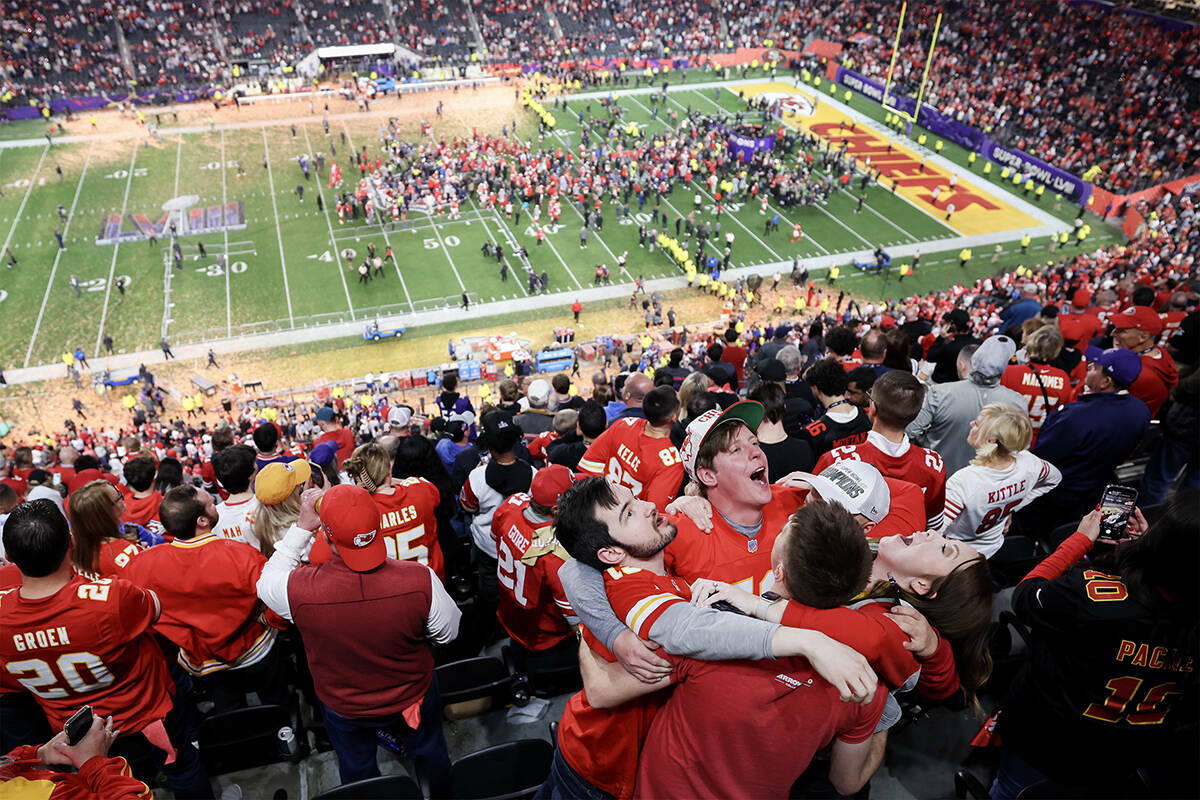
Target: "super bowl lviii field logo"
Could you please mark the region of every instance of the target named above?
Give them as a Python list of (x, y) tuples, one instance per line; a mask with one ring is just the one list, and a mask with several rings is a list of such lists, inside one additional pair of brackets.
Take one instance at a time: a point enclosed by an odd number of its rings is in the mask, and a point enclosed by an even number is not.
[(772, 105), (778, 102), (780, 112), (785, 115), (793, 115), (810, 117), (816, 112), (816, 104), (813, 98), (807, 94), (795, 90), (790, 91), (771, 91), (763, 92), (760, 96), (764, 98)]
[[(148, 214), (135, 213), (124, 215), (114, 213), (103, 216), (100, 234), (95, 241), (95, 245), (112, 245), (134, 241), (142, 241), (163, 236), (183, 236), (216, 233), (247, 228), (242, 202), (230, 202), (223, 205), (197, 206), (200, 199), (197, 195), (185, 195), (168, 200), (162, 204), (162, 214), (156, 219), (151, 219)], [(126, 219), (132, 224), (131, 230), (124, 227)]]

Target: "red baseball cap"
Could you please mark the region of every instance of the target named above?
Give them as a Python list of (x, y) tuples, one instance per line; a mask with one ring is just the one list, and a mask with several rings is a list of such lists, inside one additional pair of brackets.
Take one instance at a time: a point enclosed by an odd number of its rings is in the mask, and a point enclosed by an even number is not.
[(1090, 305), (1092, 297), (1090, 292), (1087, 289), (1081, 288), (1075, 291), (1072, 297), (1071, 304), (1078, 308), (1085, 308)]
[(374, 501), (367, 489), (349, 484), (339, 484), (326, 491), (319, 500), (317, 508), (323, 529), (336, 547), (338, 553), (347, 566), (358, 572), (370, 571), (382, 565), (387, 557), (385, 541), (379, 531), (380, 513)]
[(1145, 306), (1133, 306), (1118, 314), (1112, 315), (1109, 319), (1115, 329), (1136, 329), (1156, 337), (1162, 330), (1162, 321), (1154, 310)]
[(557, 505), (560, 497), (574, 482), (574, 476), (567, 466), (554, 464), (537, 471), (532, 479), (530, 493), (534, 502), (546, 508), (552, 508)]

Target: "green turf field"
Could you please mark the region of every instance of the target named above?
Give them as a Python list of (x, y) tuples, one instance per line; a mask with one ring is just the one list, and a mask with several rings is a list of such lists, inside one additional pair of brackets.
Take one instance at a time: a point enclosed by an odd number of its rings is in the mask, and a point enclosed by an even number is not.
[[(301, 152), (337, 160), (351, 189), (358, 174), (347, 154), (366, 145), (372, 155), (378, 148), (379, 117), (334, 122), (328, 138), (319, 122), (163, 135), (161, 143), (144, 139), (0, 148), (0, 241), (20, 262), (0, 272), (0, 363), (5, 369), (57, 362), (64, 350), (80, 346), (91, 356), (107, 332), (115, 339), (117, 353), (153, 349), (163, 335), (176, 344), (443, 308), (452, 319), (464, 290), (475, 304), (528, 296), (524, 272), (511, 257), (516, 242), (527, 248), (534, 272), (549, 274), (549, 293), (566, 306), (574, 293), (591, 286), (596, 263), (607, 263), (616, 282), (681, 274), (663, 252), (638, 249), (637, 225), (651, 223), (650, 208), (637, 209), (635, 197), (630, 217), (620, 220), (620, 207), (605, 205), (602, 231), (591, 231), (587, 249), (580, 248), (578, 207), (564, 200), (559, 226), (540, 248), (526, 213), (517, 225), (497, 212), (478, 207), (472, 194), (458, 220), (412, 213), (408, 230), (367, 226), (361, 219), (339, 224), (332, 192), (316, 174), (304, 181), (296, 161)], [(727, 206), (721, 233), (734, 232), (733, 267), (762, 265), (766, 274), (795, 256), (818, 257), (874, 248), (923, 243), (922, 271), (902, 286), (905, 292), (935, 288), (1015, 264), (1020, 257), (1011, 246), (997, 265), (983, 258), (960, 272), (955, 255), (958, 234), (913, 204), (875, 185), (869, 188), (864, 213), (856, 214), (857, 193), (835, 192), (826, 206), (784, 210), (771, 208), (766, 217), (757, 205)], [(96, 245), (108, 215), (122, 215), (124, 229), (131, 229), (129, 215), (143, 214), (155, 221), (175, 196), (197, 195), (196, 208), (242, 202), (245, 228), (182, 238), (183, 271), (172, 270), (169, 238)], [(673, 88), (665, 110), (730, 114), (741, 108), (735, 92)], [(360, 261), (371, 241), (381, 255), (390, 245), (397, 256), (383, 277), (361, 285), (339, 254), (352, 249)], [(570, 100), (571, 113), (557, 111), (557, 129), (544, 144), (579, 146), (578, 110), (586, 117), (602, 114), (597, 100)], [(627, 119), (643, 125), (648, 136), (665, 130), (669, 122), (654, 118), (646, 94), (617, 95)], [(855, 291), (878, 296), (899, 294), (893, 283), (845, 269)], [(678, 189), (660, 206), (674, 235), (674, 216), (692, 211), (692, 190)], [(503, 241), (511, 267), (503, 282), (495, 259), (480, 253), (484, 241)], [(1089, 245), (1117, 239), (1117, 234), (1096, 220)], [(629, 251), (629, 277), (616, 274), (616, 255)], [(766, 233), (763, 222), (778, 210), (782, 218), (776, 233)], [(792, 221), (803, 222), (804, 240), (789, 244)], [(713, 200), (700, 186), (705, 214), (712, 220)], [(58, 250), (54, 229), (61, 228), (66, 250)], [(69, 282), (74, 274), (81, 284), (78, 297)], [(316, 193), (323, 195), (325, 211), (317, 211)], [(115, 285), (119, 276), (127, 284), (123, 295)], [(197, 242), (203, 242), (208, 257), (201, 257)]]

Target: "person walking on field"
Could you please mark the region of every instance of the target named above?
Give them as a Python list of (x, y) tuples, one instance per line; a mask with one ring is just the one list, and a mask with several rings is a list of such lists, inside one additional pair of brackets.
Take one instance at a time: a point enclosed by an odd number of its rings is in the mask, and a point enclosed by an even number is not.
[(165, 337), (160, 340), (160, 349), (162, 350), (165, 359), (169, 359), (176, 358), (167, 339)]

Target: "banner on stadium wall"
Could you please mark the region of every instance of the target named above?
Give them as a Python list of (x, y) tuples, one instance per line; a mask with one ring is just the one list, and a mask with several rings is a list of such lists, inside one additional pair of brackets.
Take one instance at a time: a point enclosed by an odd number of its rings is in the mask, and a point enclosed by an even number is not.
[[(935, 135), (954, 142), (996, 163), (1012, 168), (1081, 205), (1085, 205), (1092, 192), (1091, 184), (1042, 160), (1016, 149), (999, 145), (979, 130), (949, 117), (923, 103), (916, 121)], [(882, 103), (885, 85), (839, 65), (836, 82), (877, 102)], [(889, 106), (911, 115), (916, 108), (916, 101), (909, 97), (888, 93)]]

